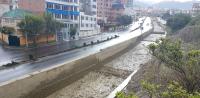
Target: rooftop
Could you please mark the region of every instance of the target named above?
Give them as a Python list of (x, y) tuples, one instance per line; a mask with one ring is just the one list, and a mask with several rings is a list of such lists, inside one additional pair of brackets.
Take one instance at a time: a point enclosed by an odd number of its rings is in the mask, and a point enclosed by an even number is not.
[(10, 18), (17, 19), (21, 19), (25, 18), (26, 15), (31, 15), (32, 13), (28, 11), (20, 9), (15, 9), (10, 11), (9, 11), (5, 13), (4, 13), (2, 17), (5, 18)]

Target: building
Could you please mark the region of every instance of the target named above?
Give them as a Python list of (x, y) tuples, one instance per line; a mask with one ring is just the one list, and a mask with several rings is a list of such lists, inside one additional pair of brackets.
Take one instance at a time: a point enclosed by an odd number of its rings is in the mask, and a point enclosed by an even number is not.
[(128, 2), (125, 2), (126, 7), (129, 8), (133, 8), (134, 7), (133, 2), (134, 4), (134, 0), (125, 0)]
[(107, 23), (108, 16), (109, 17), (110, 17), (112, 12), (111, 11), (113, 0), (97, 0), (97, 12), (98, 24), (99, 22), (103, 23)]
[(79, 19), (80, 23), (79, 21), (80, 29), (79, 36), (81, 37), (85, 37), (99, 34), (100, 32), (100, 28), (97, 24), (97, 4), (96, 0), (80, 0), (80, 21)]
[(19, 9), (22, 9), (32, 12), (32, 13), (41, 15), (46, 11), (45, 6), (46, 6), (45, 1), (46, 0), (37, 0), (37, 2), (34, 0), (18, 0), (18, 3)]
[(0, 18), (3, 14), (4, 13), (10, 10), (10, 4), (11, 4), (10, 0), (1, 0), (0, 3)]
[(125, 11), (125, 2), (123, 3), (122, 1), (118, 0), (116, 0), (116, 1), (112, 3), (111, 11), (111, 15), (108, 17), (108, 21), (111, 23), (115, 23), (117, 17), (120, 16), (124, 15)]
[[(30, 15), (33, 13), (24, 10), (18, 9), (14, 9), (12, 10), (7, 12), (3, 14), (1, 21), (2, 21), (1, 24), (4, 27), (10, 27), (14, 29), (14, 31), (12, 32), (9, 33), (11, 34), (6, 34), (0, 33), (0, 39), (4, 42), (11, 46), (25, 46), (26, 44), (30, 44), (34, 42), (32, 40), (28, 40), (19, 29), (19, 26), (18, 28), (17, 24), (22, 21), (21, 20), (25, 18), (26, 15)], [(37, 43), (42, 43), (46, 42), (46, 38), (48, 37), (48, 40), (51, 41), (55, 41), (56, 37), (53, 33), (52, 35), (47, 35), (49, 36), (43, 35), (41, 35), (37, 37)]]
[(101, 24), (106, 23), (110, 23), (114, 21), (115, 21), (116, 17), (124, 14), (125, 10), (125, 4), (127, 4), (127, 0), (97, 0), (97, 11), (98, 23)]
[(15, 8), (17, 8), (17, 1), (15, 0), (0, 0), (0, 18), (3, 14), (3, 13), (7, 12)]
[(86, 37), (96, 35), (100, 33), (100, 28), (97, 24), (97, 20), (96, 16), (88, 15), (83, 12), (81, 12), (80, 15), (80, 29), (79, 36), (82, 37)]
[(195, 15), (200, 13), (200, 3), (193, 3), (192, 10), (192, 14)]
[[(70, 32), (71, 28), (75, 28), (77, 29), (77, 33), (79, 30), (79, 14), (80, 16), (79, 7), (79, 0), (37, 0), (37, 3), (36, 0), (18, 0), (18, 4), (19, 8), (30, 11), (34, 13), (36, 13), (40, 15), (46, 12), (52, 13), (53, 17), (57, 20), (65, 24), (65, 27), (61, 30), (63, 31), (57, 32), (57, 41), (66, 41), (70, 40)], [(78, 36), (78, 32), (77, 34)]]

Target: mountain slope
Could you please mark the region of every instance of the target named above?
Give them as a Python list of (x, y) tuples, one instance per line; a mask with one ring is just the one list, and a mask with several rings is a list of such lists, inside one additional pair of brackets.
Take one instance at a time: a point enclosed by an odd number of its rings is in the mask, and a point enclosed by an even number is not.
[(153, 5), (153, 6), (161, 8), (165, 8), (178, 9), (191, 9), (194, 2), (195, 1), (184, 2), (170, 1), (163, 1), (165, 2), (161, 2)]

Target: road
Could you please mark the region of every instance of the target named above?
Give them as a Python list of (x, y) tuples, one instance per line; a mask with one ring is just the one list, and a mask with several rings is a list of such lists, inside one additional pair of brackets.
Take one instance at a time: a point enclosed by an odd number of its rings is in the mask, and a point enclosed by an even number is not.
[[(57, 84), (60, 86), (56, 86), (56, 85), (47, 89), (51, 89), (50, 91), (54, 90), (54, 93), (46, 91), (38, 93), (36, 94), (41, 96), (40, 98), (44, 98), (46, 96), (42, 96), (45, 93), (49, 93), (50, 95), (46, 98), (114, 98), (117, 92), (118, 92), (125, 88), (133, 75), (140, 69), (141, 69), (141, 65), (145, 64), (151, 60), (151, 54), (150, 54), (148, 49), (148, 45), (155, 42), (158, 39), (165, 37), (165, 34), (161, 34), (153, 33), (155, 34), (150, 34), (150, 35), (140, 42), (133, 48), (131, 48), (127, 51), (106, 63), (102, 64), (100, 68), (95, 69), (88, 71), (89, 73), (84, 75), (82, 78), (77, 78), (79, 79), (70, 84), (66, 85), (65, 86), (65, 82)], [(155, 22), (153, 22), (154, 26), (160, 26)], [(72, 77), (76, 77), (80, 75), (75, 75)], [(157, 32), (160, 28), (155, 28), (153, 29), (158, 29)], [(62, 87), (60, 88), (55, 88), (57, 87)]]
[(62, 64), (66, 62), (67, 61), (79, 59), (79, 58), (93, 54), (100, 51), (102, 49), (104, 49), (110, 46), (112, 46), (118, 43), (120, 43), (131, 38), (138, 36), (145, 32), (150, 30), (152, 27), (151, 25), (147, 25), (147, 24), (151, 24), (151, 20), (152, 19), (148, 18), (144, 21), (143, 27), (144, 27), (142, 33), (140, 29), (135, 30), (134, 32), (129, 32), (131, 31), (139, 26), (139, 22), (141, 22), (141, 20), (132, 25), (129, 30), (122, 34), (118, 38), (99, 44), (82, 48), (70, 51), (63, 53), (57, 54), (59, 55), (54, 55), (42, 58), (35, 62), (33, 62), (21, 65), (14, 68), (5, 69), (0, 71), (0, 83), (6, 82), (7, 81), (11, 81), (16, 79), (22, 76), (33, 73), (33, 72), (42, 70), (43, 69), (58, 65), (58, 64)]
[(100, 35), (94, 36), (87, 38), (65, 42), (54, 45), (45, 46), (39, 47), (36, 49), (16, 49), (18, 48), (10, 49), (13, 47), (9, 48), (4, 48), (1, 44), (0, 47), (0, 66), (4, 64), (10, 63), (12, 61), (20, 62), (21, 61), (25, 61), (29, 59), (29, 57), (27, 57), (31, 54), (36, 54), (38, 58), (39, 57), (42, 57), (47, 56), (69, 50), (75, 47), (79, 46), (79, 47), (83, 45), (83, 43), (91, 43), (91, 41), (97, 42), (95, 41), (99, 40), (99, 41), (107, 39), (107, 37), (113, 37), (117, 34), (115, 33), (103, 33)]

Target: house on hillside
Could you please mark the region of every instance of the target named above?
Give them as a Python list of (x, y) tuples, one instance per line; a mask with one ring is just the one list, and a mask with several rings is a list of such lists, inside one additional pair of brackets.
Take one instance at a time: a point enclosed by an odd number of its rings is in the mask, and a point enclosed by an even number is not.
[[(26, 15), (32, 15), (32, 13), (21, 9), (14, 9), (10, 11), (3, 14), (1, 21), (2, 21), (1, 23), (2, 27), (5, 27), (14, 28), (14, 31), (10, 32), (6, 34), (1, 32), (0, 35), (0, 40), (5, 43), (11, 46), (23, 46), (33, 43), (33, 41), (29, 39), (27, 39), (26, 35), (25, 35), (20, 31), (18, 26), (17, 25), (17, 24), (22, 21), (21, 20), (25, 18)], [(45, 43), (47, 38), (47, 35), (38, 35), (37, 38), (37, 43)], [(55, 41), (56, 39), (56, 38), (55, 34), (51, 34), (53, 35), (48, 35), (48, 41)]]

